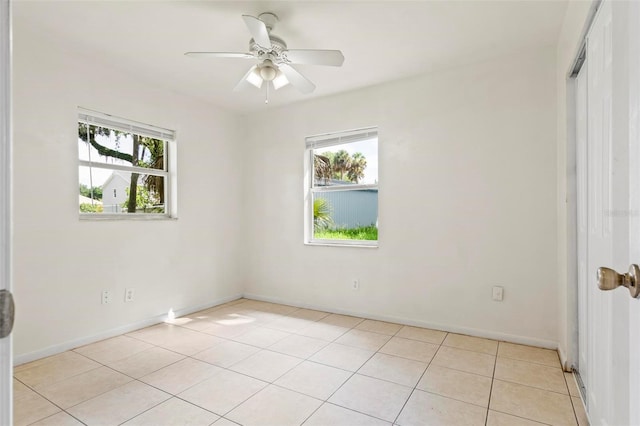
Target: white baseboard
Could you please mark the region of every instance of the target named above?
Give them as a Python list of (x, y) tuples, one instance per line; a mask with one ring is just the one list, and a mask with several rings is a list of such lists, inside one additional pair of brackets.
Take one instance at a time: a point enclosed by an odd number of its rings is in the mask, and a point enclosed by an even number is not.
[[(256, 294), (247, 293), (242, 295), (236, 295), (218, 299), (206, 304), (182, 309), (175, 311), (176, 318), (242, 298), (281, 304), (345, 315), (355, 316), (370, 319), (427, 328), (497, 340), (558, 350), (562, 365), (566, 362), (566, 358), (558, 348), (557, 342), (524, 336), (514, 335), (486, 330), (463, 327), (459, 327), (387, 315), (378, 315), (341, 309), (336, 309), (332, 307), (296, 302), (279, 298), (264, 296)], [(43, 349), (15, 356), (13, 360), (15, 366), (57, 354), (75, 348), (130, 332), (146, 327), (164, 322), (167, 318), (166, 313), (141, 321), (101, 332), (91, 336), (87, 336), (51, 346)]]
[[(150, 318), (98, 333), (94, 335), (79, 338), (59, 344), (53, 345), (43, 349), (16, 356), (14, 356), (13, 361), (15, 366), (64, 352), (68, 350), (137, 330), (146, 327), (164, 322), (167, 318), (167, 313)], [(180, 309), (175, 311), (175, 316), (178, 317), (186, 315), (239, 299), (243, 296), (241, 295), (235, 295), (233, 296), (225, 297), (202, 305)]]
[(456, 333), (502, 341), (545, 348), (554, 350), (558, 350), (558, 342), (531, 337), (515, 335), (486, 330), (454, 326), (417, 320), (401, 317), (383, 315), (379, 315), (340, 309), (336, 309), (332, 307), (295, 302), (288, 300), (255, 294), (249, 293), (245, 293), (243, 297), (249, 299), (287, 305), (339, 314), (347, 315), (376, 320), (426, 328)]

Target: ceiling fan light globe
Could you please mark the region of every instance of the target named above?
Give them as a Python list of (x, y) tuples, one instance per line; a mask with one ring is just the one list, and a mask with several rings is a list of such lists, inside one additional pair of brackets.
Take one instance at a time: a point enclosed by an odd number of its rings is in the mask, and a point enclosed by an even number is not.
[(282, 71), (278, 70), (276, 77), (274, 78), (272, 82), (274, 86), (274, 89), (277, 90), (289, 84), (288, 80)]
[(260, 75), (264, 81), (273, 81), (277, 74), (277, 70), (273, 67), (269, 66), (265, 66), (260, 68)]
[(246, 77), (246, 81), (258, 88), (262, 87), (263, 80), (260, 74), (260, 71), (256, 68)]

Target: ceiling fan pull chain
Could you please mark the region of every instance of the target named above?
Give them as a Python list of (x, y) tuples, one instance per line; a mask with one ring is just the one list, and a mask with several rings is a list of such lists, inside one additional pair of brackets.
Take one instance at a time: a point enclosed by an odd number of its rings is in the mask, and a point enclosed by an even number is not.
[(271, 82), (267, 81), (265, 87), (266, 85), (266, 91), (265, 104), (268, 104), (269, 102), (269, 87), (270, 83)]

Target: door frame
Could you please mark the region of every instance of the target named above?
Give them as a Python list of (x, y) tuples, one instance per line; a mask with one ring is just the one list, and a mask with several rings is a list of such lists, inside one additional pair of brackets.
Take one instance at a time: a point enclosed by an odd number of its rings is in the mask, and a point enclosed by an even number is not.
[[(0, 0), (0, 289), (11, 290), (12, 285), (11, 262), (12, 229), (11, 214), (11, 174), (12, 170), (11, 145), (12, 138), (11, 127), (11, 23), (11, 7), (10, 0)], [(0, 424), (12, 424), (13, 411), (12, 384), (12, 338), (10, 334), (9, 336), (0, 340)]]
[(567, 72), (565, 81), (566, 99), (566, 162), (565, 166), (566, 180), (566, 222), (567, 226), (566, 235), (566, 262), (567, 266), (566, 277), (566, 323), (567, 343), (566, 352), (561, 360), (566, 371), (578, 370), (579, 366), (579, 267), (578, 220), (579, 208), (578, 204), (577, 159), (577, 107), (576, 98), (578, 90), (576, 78), (585, 63), (587, 35), (602, 4), (602, 0), (592, 0), (590, 11), (584, 24), (579, 44), (576, 50), (575, 58)]
[(587, 191), (587, 150), (588, 146), (587, 137), (587, 88), (586, 69), (580, 69), (571, 80), (570, 100), (574, 113), (570, 118), (573, 126), (571, 150), (573, 154), (569, 158), (575, 171), (569, 183), (571, 189), (569, 207), (572, 220), (569, 227), (569, 253), (572, 257), (569, 270), (570, 283), (574, 283), (573, 292), (569, 293), (569, 306), (574, 310), (570, 313), (575, 322), (574, 327), (571, 331), (570, 346), (568, 352), (572, 355), (568, 360), (569, 365), (576, 375), (583, 400), (586, 406), (585, 384), (587, 367), (583, 352), (588, 334), (588, 317), (585, 312), (587, 296), (586, 286), (587, 232)]

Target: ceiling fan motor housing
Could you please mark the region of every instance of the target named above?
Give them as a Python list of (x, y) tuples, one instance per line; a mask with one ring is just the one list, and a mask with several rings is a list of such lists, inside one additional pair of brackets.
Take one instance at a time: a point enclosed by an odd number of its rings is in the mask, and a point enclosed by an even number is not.
[(281, 53), (287, 50), (287, 46), (285, 42), (280, 38), (276, 36), (270, 34), (269, 36), (272, 46), (271, 50), (266, 50), (255, 42), (253, 38), (250, 40), (249, 49), (251, 53), (255, 56), (260, 59), (270, 59), (277, 63), (281, 62)]

